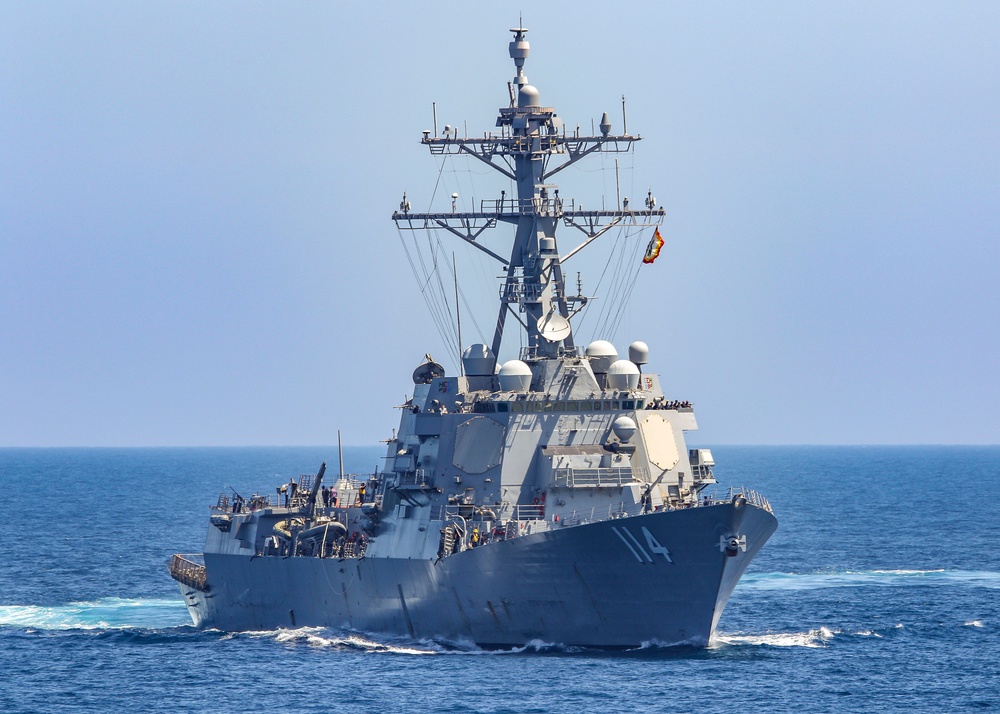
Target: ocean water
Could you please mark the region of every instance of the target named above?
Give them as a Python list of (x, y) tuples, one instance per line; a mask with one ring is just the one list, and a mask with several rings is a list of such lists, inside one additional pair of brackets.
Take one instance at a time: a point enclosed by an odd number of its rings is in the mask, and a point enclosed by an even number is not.
[[(164, 563), (173, 552), (200, 552), (210, 506), (222, 490), (270, 492), (274, 485), (336, 459), (336, 448), (146, 449), (0, 449), (0, 491), (7, 513), (0, 566), (0, 712), (268, 712), (719, 712), (748, 711), (867, 712), (1000, 710), (1000, 447), (713, 447), (720, 483), (751, 486), (769, 497), (781, 526), (738, 586), (709, 648), (655, 647), (612, 653), (567, 648), (549, 642), (497, 653), (359, 632), (313, 628), (234, 634), (194, 630)], [(368, 472), (378, 463), (379, 449), (347, 449), (347, 469)]]

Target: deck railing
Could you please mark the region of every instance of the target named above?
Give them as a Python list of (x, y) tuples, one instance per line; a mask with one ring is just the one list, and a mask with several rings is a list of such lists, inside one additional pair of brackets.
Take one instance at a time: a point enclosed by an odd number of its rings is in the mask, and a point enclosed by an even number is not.
[(208, 592), (211, 588), (207, 583), (207, 575), (205, 565), (192, 559), (203, 557), (199, 554), (187, 555), (175, 554), (170, 561), (169, 570), (171, 577), (177, 581), (203, 592)]
[(397, 486), (410, 486), (425, 487), (429, 488), (434, 486), (434, 476), (433, 471), (427, 469), (419, 468), (413, 471), (405, 472), (398, 475)]
[(647, 470), (643, 467), (597, 467), (595, 468), (560, 468), (554, 469), (554, 485), (566, 487), (620, 487), (648, 481)]
[[(267, 508), (272, 509), (286, 509), (290, 511), (296, 511), (306, 506), (310, 495), (310, 490), (305, 487), (297, 489), (294, 497), (287, 493), (269, 494), (255, 494), (249, 497), (240, 499), (236, 496), (221, 492), (216, 503), (210, 506), (210, 511), (218, 513), (242, 513), (251, 512)], [(330, 490), (336, 493), (340, 507), (353, 506), (357, 503), (359, 490), (362, 485), (368, 486), (370, 480), (362, 480), (353, 475), (343, 477), (347, 484), (339, 489), (331, 485)], [(430, 474), (425, 475), (421, 468), (416, 476), (410, 475), (410, 482), (425, 481), (432, 485), (429, 479)], [(332, 504), (324, 502), (322, 495), (318, 495), (315, 504), (317, 508), (331, 508)], [(376, 498), (382, 498), (372, 493), (369, 488), (365, 501), (369, 503)], [(311, 483), (311, 477), (303, 476), (304, 482)], [(334, 480), (334, 485), (340, 480)]]
[(545, 504), (505, 504), (480, 506), (470, 505), (450, 505), (439, 507), (437, 514), (437, 520), (447, 520), (457, 516), (471, 522), (488, 521), (494, 522), (523, 521), (539, 521), (545, 519)]
[(709, 491), (704, 493), (701, 498), (701, 505), (717, 505), (723, 503), (730, 502), (739, 495), (749, 503), (765, 510), (773, 514), (773, 510), (768, 500), (761, 494), (755, 490), (743, 487), (738, 488), (728, 487), (730, 488)]
[(554, 513), (552, 508), (547, 515), (545, 504), (510, 504), (477, 506), (473, 505), (450, 505), (440, 507), (435, 517), (439, 520), (446, 520), (458, 515), (471, 522), (480, 521), (490, 521), (504, 523), (512, 521), (525, 522), (537, 522), (536, 529), (549, 526), (562, 527), (635, 516), (646, 513), (720, 505), (731, 502), (738, 497), (753, 505), (773, 513), (771, 505), (763, 495), (751, 488), (731, 488), (715, 490), (702, 496), (697, 503), (688, 503), (675, 506), (662, 505), (655, 508), (645, 504), (626, 503), (621, 501), (583, 511), (560, 512)]

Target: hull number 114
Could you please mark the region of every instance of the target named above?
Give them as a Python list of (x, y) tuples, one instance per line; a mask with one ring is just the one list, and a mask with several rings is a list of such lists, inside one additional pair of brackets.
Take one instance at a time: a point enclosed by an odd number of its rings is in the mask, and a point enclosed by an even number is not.
[(644, 525), (641, 529), (645, 542), (645, 548), (627, 527), (612, 527), (613, 531), (640, 563), (650, 563), (659, 562), (654, 560), (653, 555), (662, 555), (667, 563), (674, 563), (667, 548), (661, 545)]

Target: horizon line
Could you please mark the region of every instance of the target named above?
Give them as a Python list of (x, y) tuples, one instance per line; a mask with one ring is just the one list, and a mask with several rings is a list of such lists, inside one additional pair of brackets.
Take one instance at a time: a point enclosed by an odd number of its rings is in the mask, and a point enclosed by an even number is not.
[[(70, 444), (66, 445), (0, 445), (0, 450), (27, 449), (206, 449), (307, 449), (320, 448), (337, 450), (337, 444), (200, 444), (122, 445), (89, 445)], [(933, 443), (890, 442), (852, 443), (825, 443), (813, 442), (781, 443), (721, 442), (710, 445), (693, 448), (734, 447), (923, 447), (1000, 447), (1000, 443), (973, 442)], [(342, 448), (382, 448), (377, 444), (344, 444)]]

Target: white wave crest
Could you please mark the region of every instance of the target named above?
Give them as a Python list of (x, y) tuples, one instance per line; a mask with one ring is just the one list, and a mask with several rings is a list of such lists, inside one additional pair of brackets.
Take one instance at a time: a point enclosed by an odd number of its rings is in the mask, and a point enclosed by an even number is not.
[(732, 634), (716, 633), (709, 645), (710, 649), (724, 646), (742, 645), (757, 646), (819, 648), (823, 646), (839, 632), (823, 627), (805, 632), (751, 634)]
[(986, 627), (982, 620), (974, 620), (968, 621), (963, 623), (964, 626), (979, 628)]
[(898, 569), (894, 570), (881, 570), (802, 573), (750, 573), (744, 576), (737, 587), (737, 591), (806, 590), (843, 587), (889, 587), (920, 586), (964, 586), (1000, 589), (1000, 572), (990, 571), (971, 571), (936, 569), (925, 570)]
[(321, 627), (302, 627), (294, 629), (282, 628), (271, 630), (237, 632), (224, 634), (222, 639), (232, 639), (245, 637), (271, 639), (278, 643), (368, 653), (382, 653), (412, 655), (477, 655), (481, 656), (510, 655), (556, 651), (561, 652), (578, 652), (584, 649), (538, 640), (532, 640), (523, 645), (497, 649), (484, 649), (469, 641), (425, 639), (413, 640), (405, 637), (364, 632), (355, 630)]
[(855, 633), (857, 636), (866, 637), (882, 638), (885, 636), (875, 631), (865, 629), (867, 630), (861, 630)]
[(435, 643), (427, 642), (414, 643), (410, 641), (402, 642), (381, 641), (365, 634), (353, 631), (341, 631), (320, 627), (303, 627), (295, 629), (282, 629), (233, 633), (227, 634), (223, 639), (242, 637), (263, 638), (270, 638), (279, 643), (292, 644), (305, 644), (313, 647), (320, 648), (415, 655), (437, 654), (445, 650)]
[(653, 640), (643, 641), (640, 645), (639, 650), (652, 649), (669, 649), (683, 647), (705, 647), (711, 644), (701, 637), (693, 637), (683, 640), (669, 642), (660, 640)]
[(180, 599), (130, 599), (109, 597), (90, 602), (75, 602), (56, 606), (18, 605), (0, 606), (0, 626), (39, 630), (164, 629), (172, 628), (191, 624), (185, 605)]

